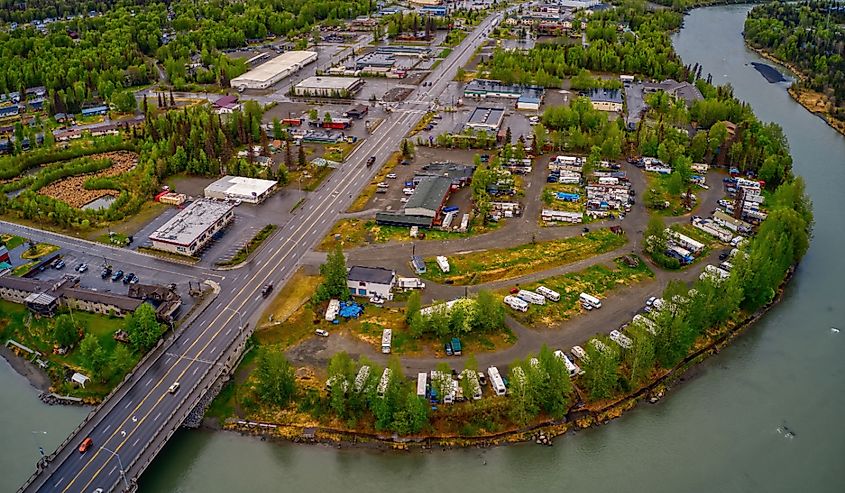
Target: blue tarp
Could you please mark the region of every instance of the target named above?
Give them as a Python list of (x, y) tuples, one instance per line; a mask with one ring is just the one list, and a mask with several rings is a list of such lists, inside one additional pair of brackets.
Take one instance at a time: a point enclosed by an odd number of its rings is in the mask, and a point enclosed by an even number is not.
[(340, 305), (339, 315), (344, 318), (357, 318), (362, 314), (363, 310), (362, 306), (354, 302), (341, 302)]
[(563, 192), (557, 192), (557, 198), (560, 200), (568, 201), (570, 202), (574, 202), (580, 200), (580, 194)]

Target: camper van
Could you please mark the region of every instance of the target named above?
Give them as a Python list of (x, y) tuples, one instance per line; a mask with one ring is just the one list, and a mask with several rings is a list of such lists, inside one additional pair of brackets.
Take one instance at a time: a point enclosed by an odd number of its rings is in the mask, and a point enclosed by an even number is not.
[(583, 305), (598, 309), (602, 307), (601, 301), (597, 298), (593, 296), (586, 293), (582, 293), (578, 296), (580, 300)]
[(488, 368), (488, 374), (491, 385), (493, 390), (497, 396), (503, 396), (506, 392), (506, 388), (502, 378), (497, 367), (493, 366)]
[(513, 309), (522, 312), (526, 312), (528, 309), (528, 303), (521, 299), (514, 296), (504, 296), (504, 303)]
[(540, 294), (550, 301), (556, 302), (560, 300), (560, 294), (553, 290), (541, 285), (536, 288), (536, 292)]
[(392, 334), (392, 329), (384, 329), (383, 332), (382, 337), (381, 352), (384, 354), (391, 354)]
[(581, 368), (571, 361), (569, 357), (561, 350), (556, 350), (554, 355), (563, 361), (567, 370), (569, 374), (570, 378), (583, 374), (585, 372)]
[(519, 298), (529, 303), (540, 305), (545, 305), (546, 299), (544, 296), (532, 291), (526, 290), (519, 290), (516, 295)]
[(450, 269), (450, 266), (447, 257), (443, 256), (437, 256), (436, 258), (436, 262), (438, 266), (443, 273), (449, 273)]

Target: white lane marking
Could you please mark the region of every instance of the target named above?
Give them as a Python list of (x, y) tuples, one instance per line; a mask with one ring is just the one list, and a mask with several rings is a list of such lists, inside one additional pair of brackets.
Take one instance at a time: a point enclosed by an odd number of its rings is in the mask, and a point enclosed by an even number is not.
[(107, 433), (110, 428), (111, 428), (111, 424), (110, 424), (100, 433), (104, 434)]
[(230, 328), (225, 332), (225, 336), (226, 335), (228, 336), (230, 333), (232, 329)]
[(160, 412), (154, 417), (153, 421), (157, 421), (157, 419), (161, 416), (161, 412)]
[(132, 447), (136, 447), (140, 441), (140, 438), (137, 438), (133, 443)]
[(212, 354), (216, 352), (217, 348), (217, 346), (213, 346), (211, 349), (211, 352)]
[(126, 405), (125, 407), (124, 405), (124, 409), (128, 409), (132, 404), (132, 403), (131, 399)]
[(195, 376), (200, 367), (198, 366), (196, 368), (195, 366), (193, 373), (191, 374)]
[(150, 387), (148, 386), (152, 383), (154, 379), (152, 378), (150, 378), (147, 382), (145, 386)]
[(59, 485), (64, 481), (64, 477), (62, 477), (55, 483), (54, 484), (54, 488), (58, 488)]
[(112, 467), (107, 476), (111, 476), (117, 468), (116, 464), (115, 466)]

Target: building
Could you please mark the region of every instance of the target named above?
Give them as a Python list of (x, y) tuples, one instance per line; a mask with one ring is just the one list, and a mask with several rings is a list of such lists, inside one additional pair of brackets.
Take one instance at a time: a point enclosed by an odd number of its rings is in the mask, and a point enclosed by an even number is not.
[(678, 99), (684, 100), (689, 107), (696, 101), (703, 99), (703, 96), (696, 86), (687, 82), (679, 82), (672, 79), (668, 79), (658, 83), (643, 83), (643, 91), (646, 93), (653, 93), (661, 90)]
[(285, 78), (291, 75), (317, 59), (317, 53), (310, 51), (288, 51), (268, 61), (242, 75), (234, 78), (230, 82), (230, 86), (241, 91), (247, 89), (265, 89), (270, 87)]
[(497, 80), (483, 79), (474, 79), (464, 88), (464, 97), (485, 98), (489, 97), (500, 98), (517, 99), (517, 109), (538, 109), (544, 95), (545, 89), (539, 86), (528, 86), (504, 84)]
[(542, 103), (543, 91), (533, 91), (529, 92), (525, 92), (519, 96), (516, 106), (518, 110), (530, 110), (535, 111), (539, 110)]
[(250, 178), (238, 176), (225, 176), (207, 186), (204, 190), (204, 196), (210, 199), (233, 200), (239, 200), (250, 203), (255, 204), (261, 203), (275, 191), (277, 186), (277, 182), (273, 180), (269, 180)]
[(365, 105), (357, 105), (344, 112), (344, 116), (348, 118), (361, 119), (365, 117), (368, 113), (368, 107)]
[(151, 234), (149, 238), (152, 243), (152, 248), (168, 252), (192, 256), (200, 252), (216, 233), (223, 229), (234, 219), (233, 204), (204, 199), (199, 199), (189, 205)]
[(621, 91), (617, 90), (599, 89), (594, 89), (586, 92), (586, 94), (590, 99), (593, 109), (611, 112), (620, 112), (623, 108), (623, 97)]
[(376, 48), (376, 53), (385, 54), (391, 54), (397, 56), (405, 56), (422, 58), (426, 58), (431, 55), (431, 51), (428, 47), (418, 46), (390, 45), (386, 46), (380, 46)]
[(108, 113), (108, 106), (96, 106), (89, 108), (84, 108), (81, 110), (81, 114), (83, 117), (100, 115), (104, 115)]
[(476, 130), (489, 131), (487, 132), (497, 133), (503, 122), (505, 110), (501, 108), (483, 106), (479, 106), (474, 109), (469, 118), (465, 124), (465, 128)]
[(144, 301), (116, 294), (78, 288), (78, 278), (70, 276), (65, 276), (59, 280), (42, 281), (34, 279), (22, 278), (7, 275), (0, 277), (0, 299), (26, 305), (33, 312), (48, 316), (52, 316), (60, 306), (66, 306), (78, 310), (121, 317), (133, 312)]
[[(445, 6), (437, 5), (433, 5), (429, 4), (419, 8), (419, 13), (426, 15), (432, 15), (436, 16), (445, 17), (448, 13), (448, 8)], [(428, 0), (414, 0), (414, 3), (422, 3)], [(431, 3), (437, 3), (436, 1)]]
[(352, 296), (366, 296), (368, 297), (377, 296), (387, 300), (392, 300), (392, 295), (391, 290), (395, 282), (396, 275), (394, 271), (388, 269), (372, 267), (358, 266), (353, 266), (348, 270), (347, 285)]
[(380, 212), (376, 214), (376, 220), (378, 224), (411, 227), (415, 226), (429, 228), (439, 221), (443, 206), (447, 203), (452, 187), (452, 179), (444, 176), (426, 176), (419, 180), (413, 195), (409, 198), (402, 212)]
[(340, 98), (348, 98), (360, 89), (364, 82), (362, 78), (312, 76), (295, 85), (293, 91), (295, 96)]
[(453, 187), (463, 187), (470, 183), (475, 170), (475, 165), (468, 165), (450, 162), (434, 162), (423, 166), (414, 176), (414, 183), (419, 183), (425, 176), (441, 176), (451, 178)]
[(218, 99), (212, 103), (212, 107), (217, 113), (222, 114), (228, 114), (232, 113), (237, 110), (240, 109), (240, 105), (238, 101), (238, 97), (233, 95), (227, 95), (229, 96), (224, 96)]
[(396, 63), (395, 55), (389, 53), (371, 52), (359, 57), (355, 62), (355, 70), (367, 73), (382, 73), (390, 71)]

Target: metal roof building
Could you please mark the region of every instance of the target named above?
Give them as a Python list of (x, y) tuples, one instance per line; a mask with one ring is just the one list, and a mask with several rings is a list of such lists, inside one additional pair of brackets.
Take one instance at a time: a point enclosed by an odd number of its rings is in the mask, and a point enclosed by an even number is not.
[(233, 204), (204, 199), (200, 199), (193, 202), (155, 231), (149, 237), (153, 248), (160, 250), (179, 254), (192, 256), (196, 254), (212, 239), (213, 235), (229, 224), (234, 219)]
[(260, 203), (268, 197), (276, 190), (277, 182), (273, 180), (269, 180), (250, 178), (238, 176), (225, 176), (207, 186), (204, 190), (204, 194), (206, 198), (226, 200), (239, 200), (255, 204)]
[(317, 58), (317, 53), (312, 51), (289, 51), (282, 54), (265, 63), (264, 63), (240, 76), (233, 78), (230, 82), (230, 86), (239, 90), (250, 89), (266, 89), (299, 70), (308, 64), (314, 62)]
[(464, 127), (476, 130), (482, 130), (489, 131), (497, 133), (503, 122), (505, 110), (502, 108), (479, 106), (474, 109)]
[(302, 81), (294, 86), (293, 91), (295, 95), (300, 96), (335, 97), (349, 97), (361, 87), (364, 83), (363, 79), (346, 77), (316, 76), (312, 76)]

